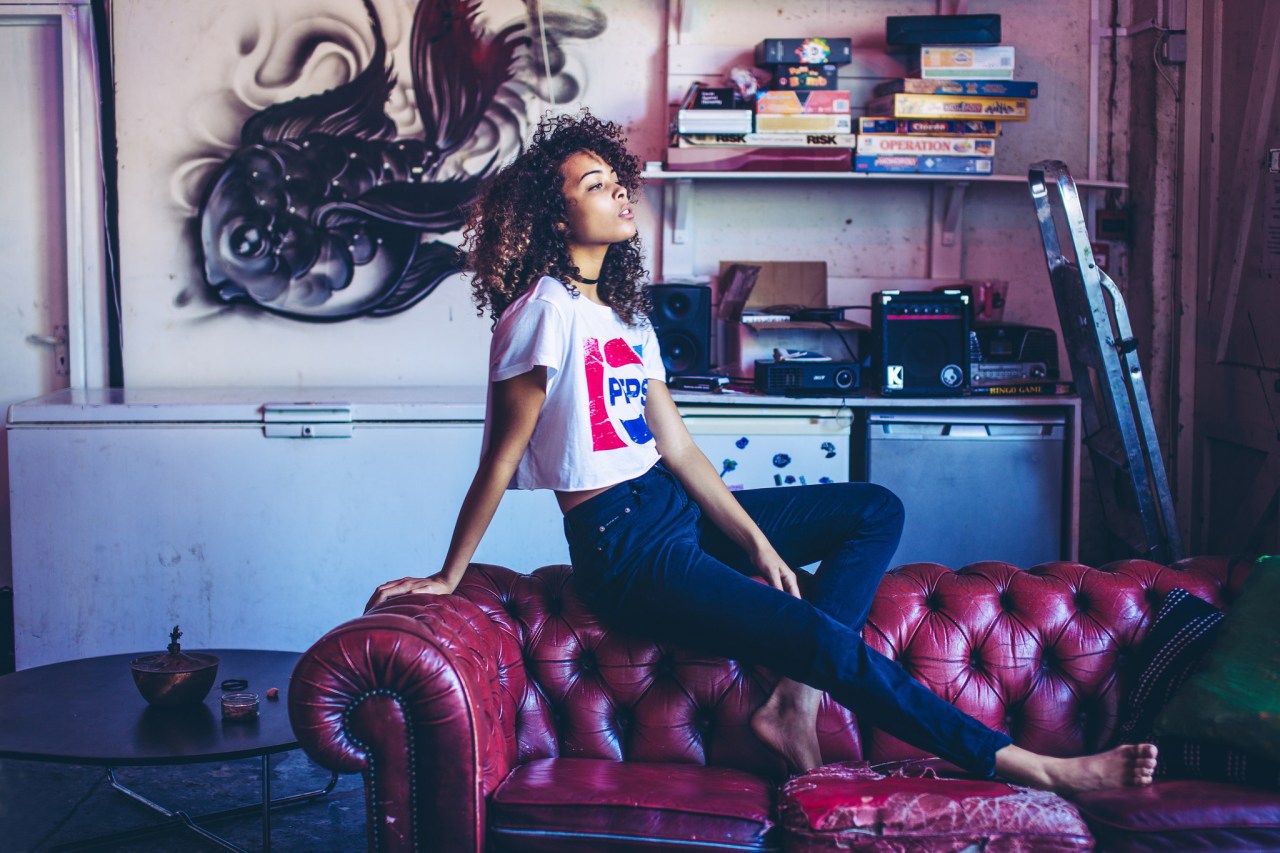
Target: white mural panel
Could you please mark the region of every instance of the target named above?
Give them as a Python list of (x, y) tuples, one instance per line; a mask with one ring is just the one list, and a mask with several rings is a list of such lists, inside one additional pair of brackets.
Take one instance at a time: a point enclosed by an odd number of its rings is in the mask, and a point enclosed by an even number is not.
[(129, 386), (483, 384), (490, 322), (476, 315), (458, 254), (464, 205), (481, 179), (519, 151), (542, 113), (588, 106), (598, 115), (621, 123), (639, 140), (661, 139), (661, 86), (657, 84), (662, 11), (596, 3), (543, 4), (541, 17), (518, 1), (405, 0), (232, 0), (214, 5), (122, 0), (113, 4), (118, 119), (122, 302), (125, 380)]

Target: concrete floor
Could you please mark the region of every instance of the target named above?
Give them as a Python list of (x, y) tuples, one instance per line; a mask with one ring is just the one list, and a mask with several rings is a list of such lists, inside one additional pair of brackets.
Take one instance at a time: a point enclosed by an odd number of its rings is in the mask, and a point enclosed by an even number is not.
[[(35, 853), (95, 836), (142, 827), (164, 825), (164, 819), (110, 787), (104, 768), (0, 759), (0, 850), (4, 853)], [(185, 810), (192, 816), (261, 801), (260, 758), (177, 767), (119, 768), (117, 780), (170, 810)], [(315, 801), (273, 811), (271, 823), (272, 850), (282, 853), (342, 853), (366, 850), (364, 790), (361, 776), (340, 776), (334, 791)], [(331, 775), (312, 763), (300, 750), (271, 757), (271, 793), (273, 798), (324, 788)], [(137, 840), (85, 848), (123, 853), (180, 853), (221, 849), (183, 828)], [(259, 813), (207, 824), (209, 830), (250, 851), (262, 851), (262, 825)]]

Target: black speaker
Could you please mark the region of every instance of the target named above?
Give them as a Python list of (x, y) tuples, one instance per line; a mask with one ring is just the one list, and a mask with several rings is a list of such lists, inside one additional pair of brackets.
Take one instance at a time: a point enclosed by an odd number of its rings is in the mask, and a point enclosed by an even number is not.
[(874, 380), (869, 385), (877, 386), (885, 396), (949, 396), (963, 394), (969, 383), (969, 338), (971, 311), (969, 296), (958, 291), (924, 292), (882, 291), (873, 295), (873, 333), (876, 359)]
[(664, 365), (669, 376), (680, 375), (701, 375), (710, 372), (710, 344), (711, 312), (710, 287), (701, 285), (667, 284), (653, 284), (650, 288), (652, 310), (649, 316), (659, 342)]

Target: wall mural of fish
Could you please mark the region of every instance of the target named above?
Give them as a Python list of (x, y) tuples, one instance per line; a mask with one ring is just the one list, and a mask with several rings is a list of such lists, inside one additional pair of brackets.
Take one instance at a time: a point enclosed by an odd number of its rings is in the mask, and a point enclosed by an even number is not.
[[(374, 48), (366, 67), (347, 83), (329, 91), (273, 105), (251, 116), (242, 127), (240, 145), (207, 182), (198, 214), (199, 249), (206, 283), (224, 304), (253, 306), (284, 318), (312, 322), (335, 322), (360, 317), (388, 317), (423, 301), (444, 279), (464, 268), (460, 250), (437, 238), (463, 226), (462, 210), (486, 177), (521, 146), (524, 118), (511, 106), (510, 89), (522, 87), (517, 71), (530, 47), (529, 27), (523, 20), (487, 34), (478, 23), (479, 0), (421, 0), (415, 11), (410, 40), (411, 73), (423, 138), (399, 138), (385, 105), (396, 82), (378, 15), (370, 0), (362, 0), (371, 24)], [(543, 16), (555, 69), (563, 65), (558, 37), (591, 37), (605, 30), (602, 13)], [(471, 172), (458, 168), (461, 152), (478, 132), (496, 138), (492, 154)]]

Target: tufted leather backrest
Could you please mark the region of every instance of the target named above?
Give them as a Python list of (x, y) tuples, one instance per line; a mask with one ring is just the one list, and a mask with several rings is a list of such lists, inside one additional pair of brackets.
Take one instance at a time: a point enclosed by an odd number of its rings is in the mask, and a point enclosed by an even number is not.
[[(1223, 608), (1234, 600), (1252, 563), (1242, 559), (1200, 557), (1184, 560), (1170, 567), (1142, 560), (1119, 561), (1094, 569), (1077, 563), (1051, 562), (1024, 571), (1000, 562), (975, 563), (953, 572), (937, 564), (917, 563), (888, 572), (877, 593), (864, 635), (871, 646), (904, 666), (915, 677), (983, 723), (1010, 733), (1019, 746), (1051, 755), (1073, 755), (1097, 751), (1113, 737), (1122, 705), (1136, 676), (1131, 661), (1167, 591), (1178, 586)], [(863, 736), (870, 762), (917, 756), (921, 753), (882, 732), (872, 731)]]
[[(864, 635), (872, 647), (901, 662), (913, 675), (985, 723), (1010, 732), (1021, 746), (1061, 756), (1095, 750), (1114, 733), (1120, 703), (1132, 684), (1125, 657), (1140, 643), (1156, 607), (1167, 591), (1178, 585), (1222, 607), (1240, 591), (1249, 563), (1225, 558), (1192, 558), (1170, 567), (1132, 559), (1093, 569), (1074, 563), (1051, 563), (1023, 571), (1002, 562), (975, 563), (956, 572), (935, 564), (911, 564), (887, 573), (873, 605)], [(493, 643), (502, 694), (500, 714), (508, 721), (517, 763), (553, 756), (712, 764), (765, 773), (779, 773), (783, 766), (756, 741), (749, 728), (750, 715), (766, 698), (777, 676), (757, 668), (672, 647), (603, 624), (576, 595), (569, 566), (546, 566), (526, 576), (498, 566), (473, 565), (455, 593), (487, 613), (510, 642)], [(879, 731), (860, 732), (850, 712), (825, 699), (819, 724), (824, 760), (891, 760), (920, 754)]]

